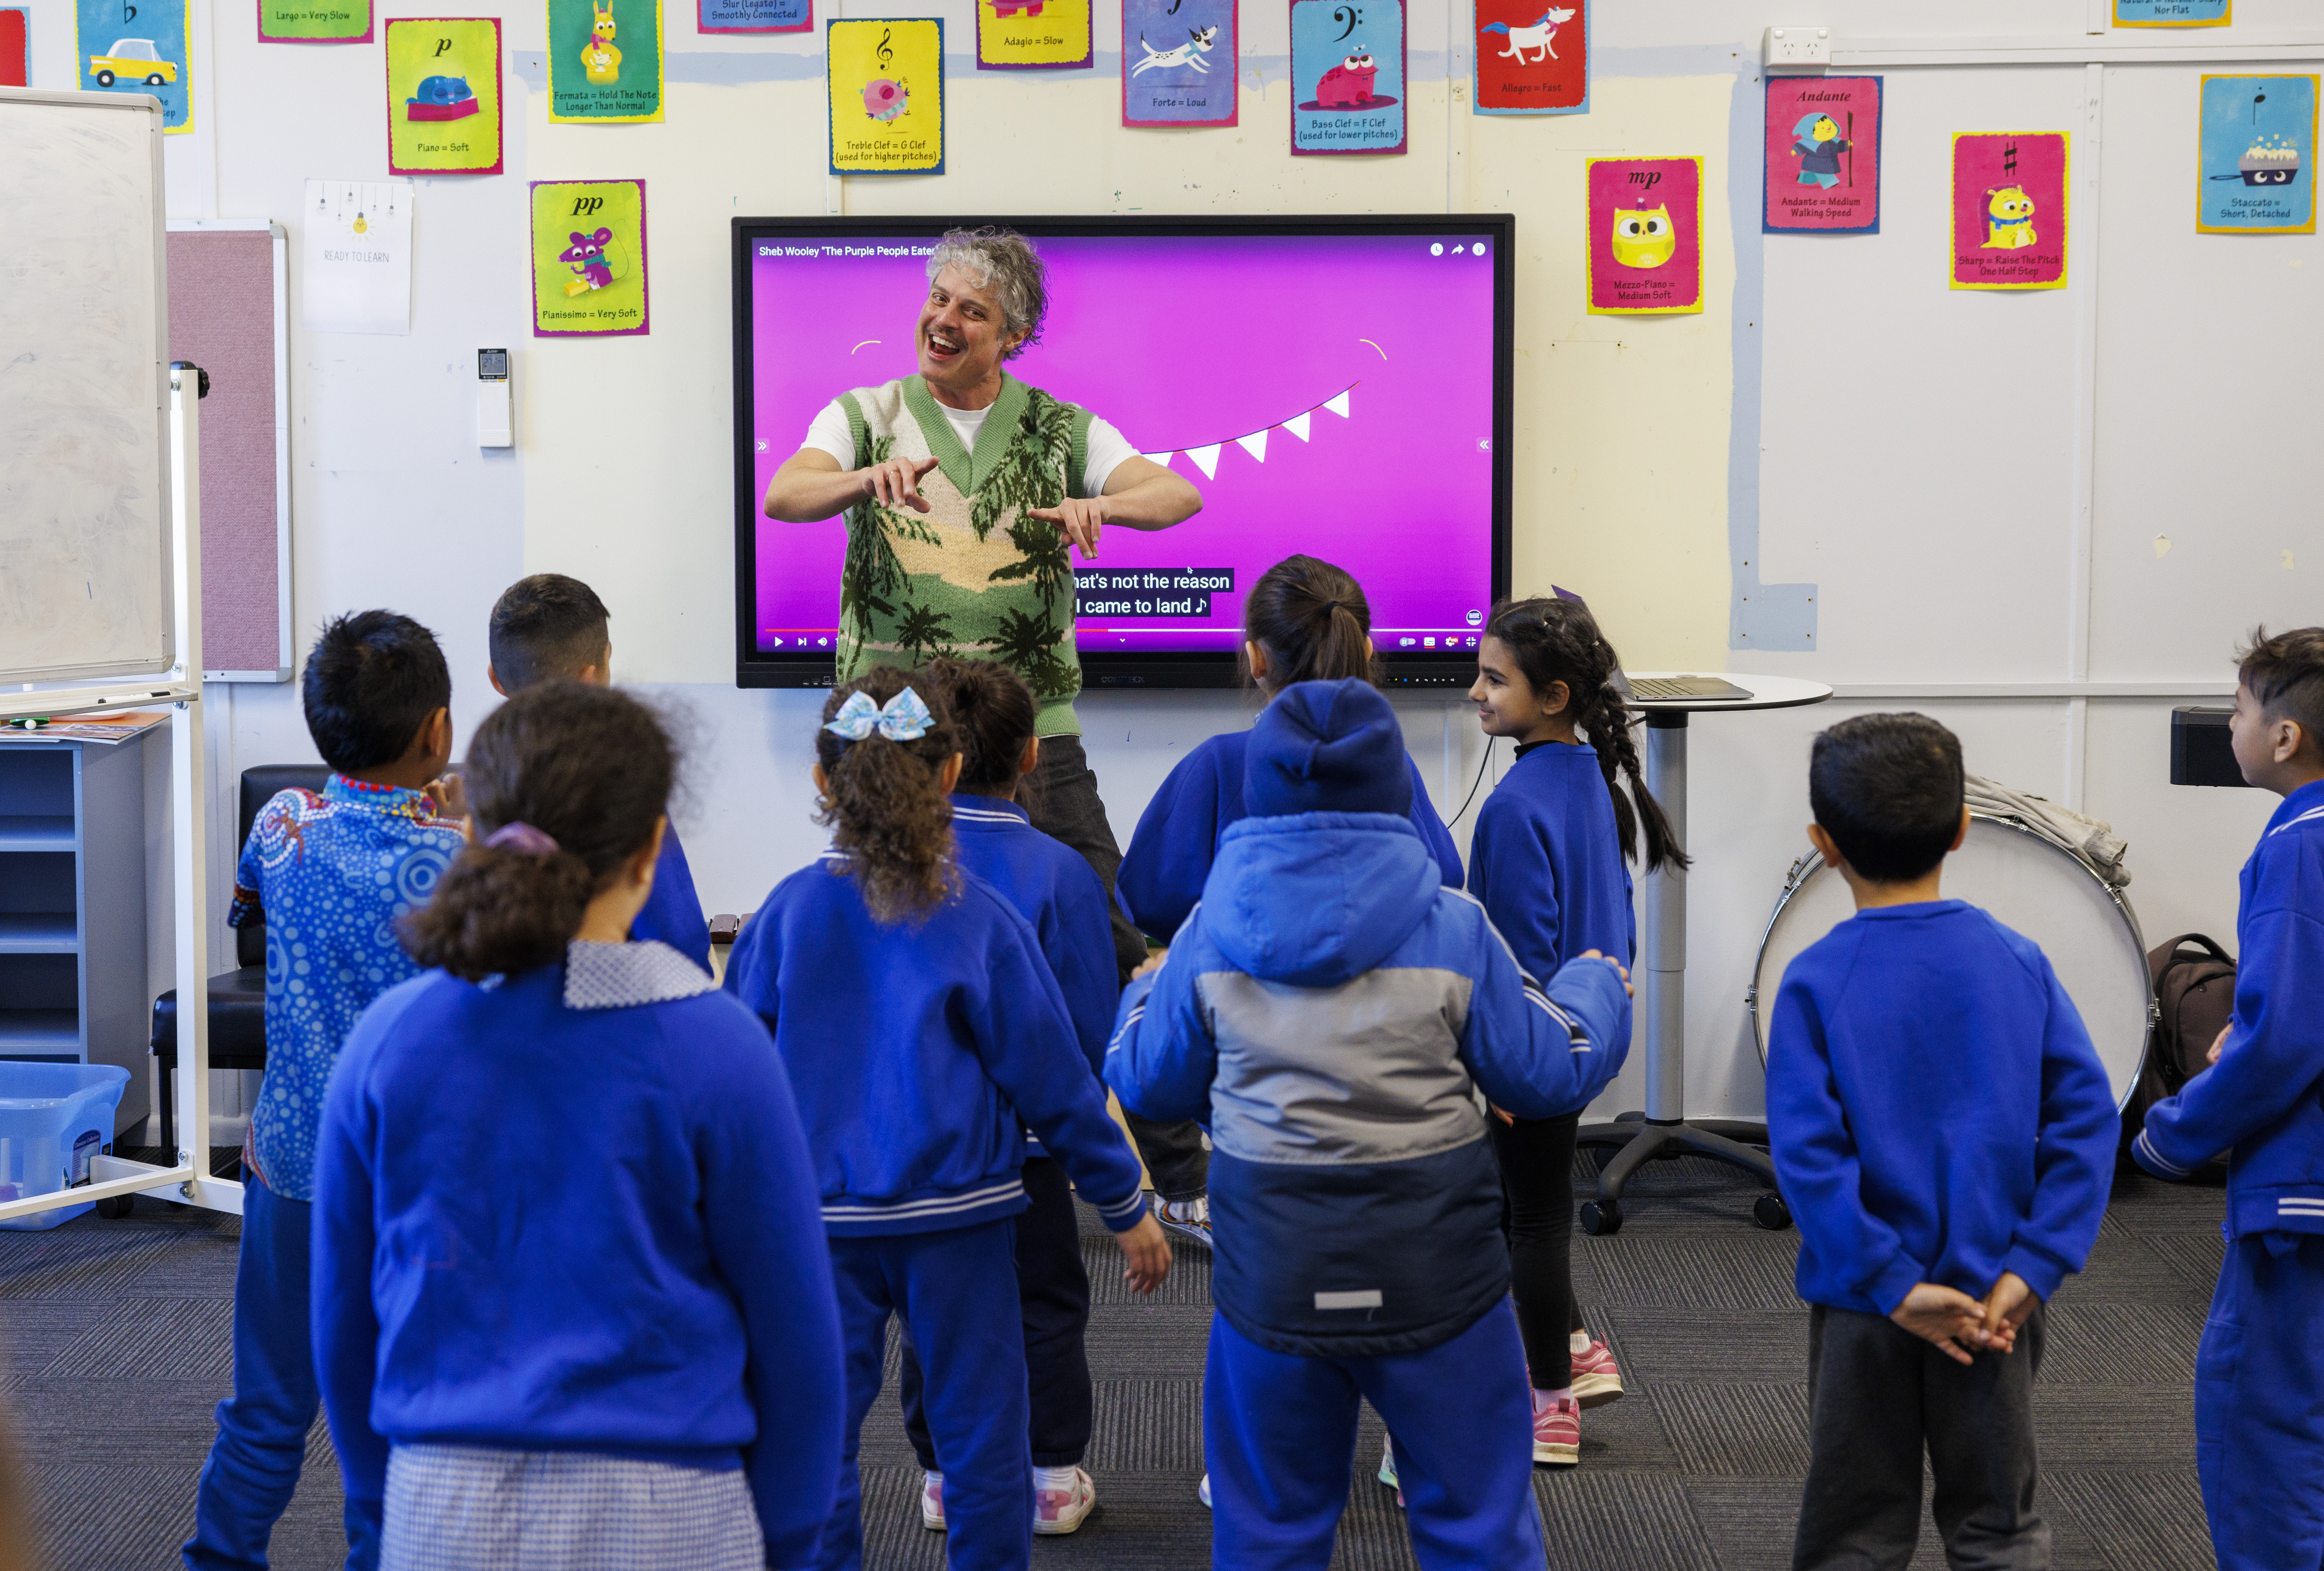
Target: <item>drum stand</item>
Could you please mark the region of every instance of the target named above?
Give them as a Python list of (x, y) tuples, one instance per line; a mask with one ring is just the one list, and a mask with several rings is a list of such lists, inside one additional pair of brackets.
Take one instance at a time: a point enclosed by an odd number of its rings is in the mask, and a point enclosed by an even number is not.
[[(1647, 1160), (1691, 1153), (1720, 1161), (1757, 1175), (1771, 1186), (1775, 1182), (1765, 1123), (1729, 1119), (1688, 1120), (1683, 1116), (1684, 1061), (1683, 1001), (1686, 929), (1686, 872), (1674, 865), (1646, 874), (1642, 951), (1633, 978), (1646, 1058), (1647, 1109), (1580, 1127), (1576, 1143), (1582, 1147), (1619, 1147), (1618, 1153), (1600, 1168), (1596, 1198), (1581, 1206), (1582, 1230), (1595, 1236), (1617, 1233), (1624, 1221), (1619, 1201), (1628, 1179)], [(1650, 790), (1664, 810), (1681, 845), (1687, 843), (1687, 710), (1641, 703), (1647, 712), (1646, 779)], [(1788, 1227), (1793, 1218), (1784, 1201), (1772, 1189), (1754, 1203), (1754, 1220), (1771, 1231)]]

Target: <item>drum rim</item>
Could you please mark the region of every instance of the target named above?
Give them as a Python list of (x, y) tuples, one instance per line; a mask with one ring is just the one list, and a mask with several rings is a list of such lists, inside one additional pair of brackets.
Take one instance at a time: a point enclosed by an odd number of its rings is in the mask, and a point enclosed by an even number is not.
[[(1775, 927), (1794, 896), (1816, 872), (1828, 868), (1821, 852), (1812, 848), (1793, 863), (1784, 886), (1766, 923), (1755, 955), (1750, 981), (1747, 985), (1746, 1006), (1764, 1076), (1767, 1055), (1766, 1032), (1759, 1006), (1759, 977)], [(1969, 819), (2013, 831), (2070, 859), (2098, 882), (2130, 932), (2137, 953), (2143, 960), (2147, 951), (2142, 927), (2122, 891), (2080, 852), (2058, 843), (2015, 815), (1969, 811)], [(2117, 1100), (2117, 1111), (2127, 1106), (2143, 1074), (2160, 1010), (2150, 986), (2145, 998), (2147, 1031), (2140, 1044), (2139, 1060), (2129, 1079), (2129, 1087)]]

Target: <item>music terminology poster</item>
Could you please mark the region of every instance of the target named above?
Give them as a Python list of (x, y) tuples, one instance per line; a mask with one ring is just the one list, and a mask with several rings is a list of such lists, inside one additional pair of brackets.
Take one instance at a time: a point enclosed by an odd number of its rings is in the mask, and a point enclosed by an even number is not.
[(1873, 77), (1778, 76), (1766, 82), (1764, 132), (1763, 232), (1878, 233), (1883, 78)]
[(1950, 287), (1959, 289), (2056, 289), (2065, 287), (2067, 271), (2070, 137), (2065, 132), (2045, 133), (1956, 133), (1953, 139)]

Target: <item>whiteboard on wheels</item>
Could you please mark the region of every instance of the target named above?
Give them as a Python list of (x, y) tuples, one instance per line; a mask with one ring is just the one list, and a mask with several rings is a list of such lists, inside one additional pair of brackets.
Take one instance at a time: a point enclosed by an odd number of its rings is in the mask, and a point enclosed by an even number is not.
[(143, 93), (0, 89), (0, 681), (50, 681), (159, 671), (172, 665), (165, 231), (160, 104)]

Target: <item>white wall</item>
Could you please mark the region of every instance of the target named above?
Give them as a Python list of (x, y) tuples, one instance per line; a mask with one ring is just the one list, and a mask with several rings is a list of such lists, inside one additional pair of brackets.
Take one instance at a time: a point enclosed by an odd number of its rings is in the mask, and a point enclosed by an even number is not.
[[(1519, 220), (1517, 588), (1537, 592), (1553, 576), (1590, 594), (1631, 666), (1781, 670), (1840, 684), (1848, 697), (1826, 709), (1702, 718), (1694, 727), (1689, 1086), (1695, 1111), (1751, 1111), (1761, 1097), (1741, 1007), (1761, 930), (1802, 838), (1807, 740), (1841, 712), (1915, 706), (1960, 730), (1973, 769), (2107, 816), (2132, 842), (2133, 898), (2151, 939), (2190, 928), (2232, 934), (2235, 871), (2273, 799), (2166, 785), (2168, 696), (2091, 696), (2090, 683), (2224, 691), (2230, 645), (2253, 620), (2313, 620), (2324, 544), (2304, 455), (2312, 394), (2268, 348), (2317, 343), (2319, 268), (2313, 237), (2197, 237), (2191, 225), (2194, 68), (2144, 66), (2107, 72), (2102, 203), (2076, 217), (2073, 289), (2047, 295), (1953, 295), (1943, 289), (1945, 157), (1950, 130), (2066, 127), (2080, 130), (2087, 81), (2080, 67), (1888, 69), (1883, 232), (1876, 237), (1761, 237), (1757, 221), (1759, 30), (1776, 16), (1716, 0), (1606, 5), (1596, 23), (1593, 114), (1534, 120), (1468, 114), (1465, 5), (1413, 0), (1411, 152), (1398, 159), (1292, 160), (1286, 152), (1285, 7), (1245, 5), (1242, 125), (1231, 131), (1126, 132), (1117, 125), (1118, 14), (1101, 4), (1095, 73), (989, 77), (951, 61), (949, 175), (828, 180), (815, 41), (699, 38), (684, 4), (668, 14), (669, 121), (634, 128), (548, 125), (536, 69), (512, 68), (504, 176), (420, 181), (413, 335), (408, 338), (292, 334), (295, 600), (302, 637), (331, 611), (389, 603), (436, 627), (452, 657), (463, 732), (488, 709), (483, 620), (499, 589), (523, 572), (556, 568), (592, 579), (615, 609), (616, 668), (687, 716), (692, 767), (678, 813), (709, 907), (739, 912), (811, 852), (805, 748), (819, 694), (733, 689), (727, 219), (737, 213), (1512, 210)], [(258, 45), (247, 1), (196, 0), (198, 131), (169, 145), (173, 215), (278, 217), (297, 232), (303, 179), (385, 178), (379, 46)], [(650, 336), (598, 343), (532, 339), (527, 331), (525, 180), (613, 175), (648, 179), (655, 312)], [(1582, 312), (1582, 161), (1618, 152), (1707, 157), (1707, 311), (1652, 321)], [(1119, 836), (1186, 746), (1247, 716), (1237, 694), (1107, 693), (1081, 710)], [(1814, 17), (1840, 35), (2082, 34), (2093, 0), (1946, 10), (1915, 0), (1830, 0)], [(218, 822), (240, 767), (311, 756), (291, 689), (213, 691)], [(1729, 652), (1739, 563), (1766, 580), (1818, 584), (1813, 653)], [(1483, 756), (1473, 721), (1457, 703), (1397, 700), (1438, 805), (1454, 810)], [(470, 434), (470, 354), (501, 343), (514, 347), (519, 446), (483, 455)], [(69, 0), (32, 0), (35, 86), (69, 85)], [(2090, 330), (2098, 378), (2091, 522), (2077, 526), (2077, 389)], [(2315, 27), (2310, 0), (2242, 0), (2234, 38)], [(958, 49), (972, 25), (969, 0), (825, 3), (822, 14), (943, 14)], [(504, 16), (504, 42), (519, 60), (544, 45), (540, 6)], [(2019, 697), (1936, 698), (1932, 687), (2005, 684)], [(1607, 1102), (1638, 1107), (1629, 1074)]]

